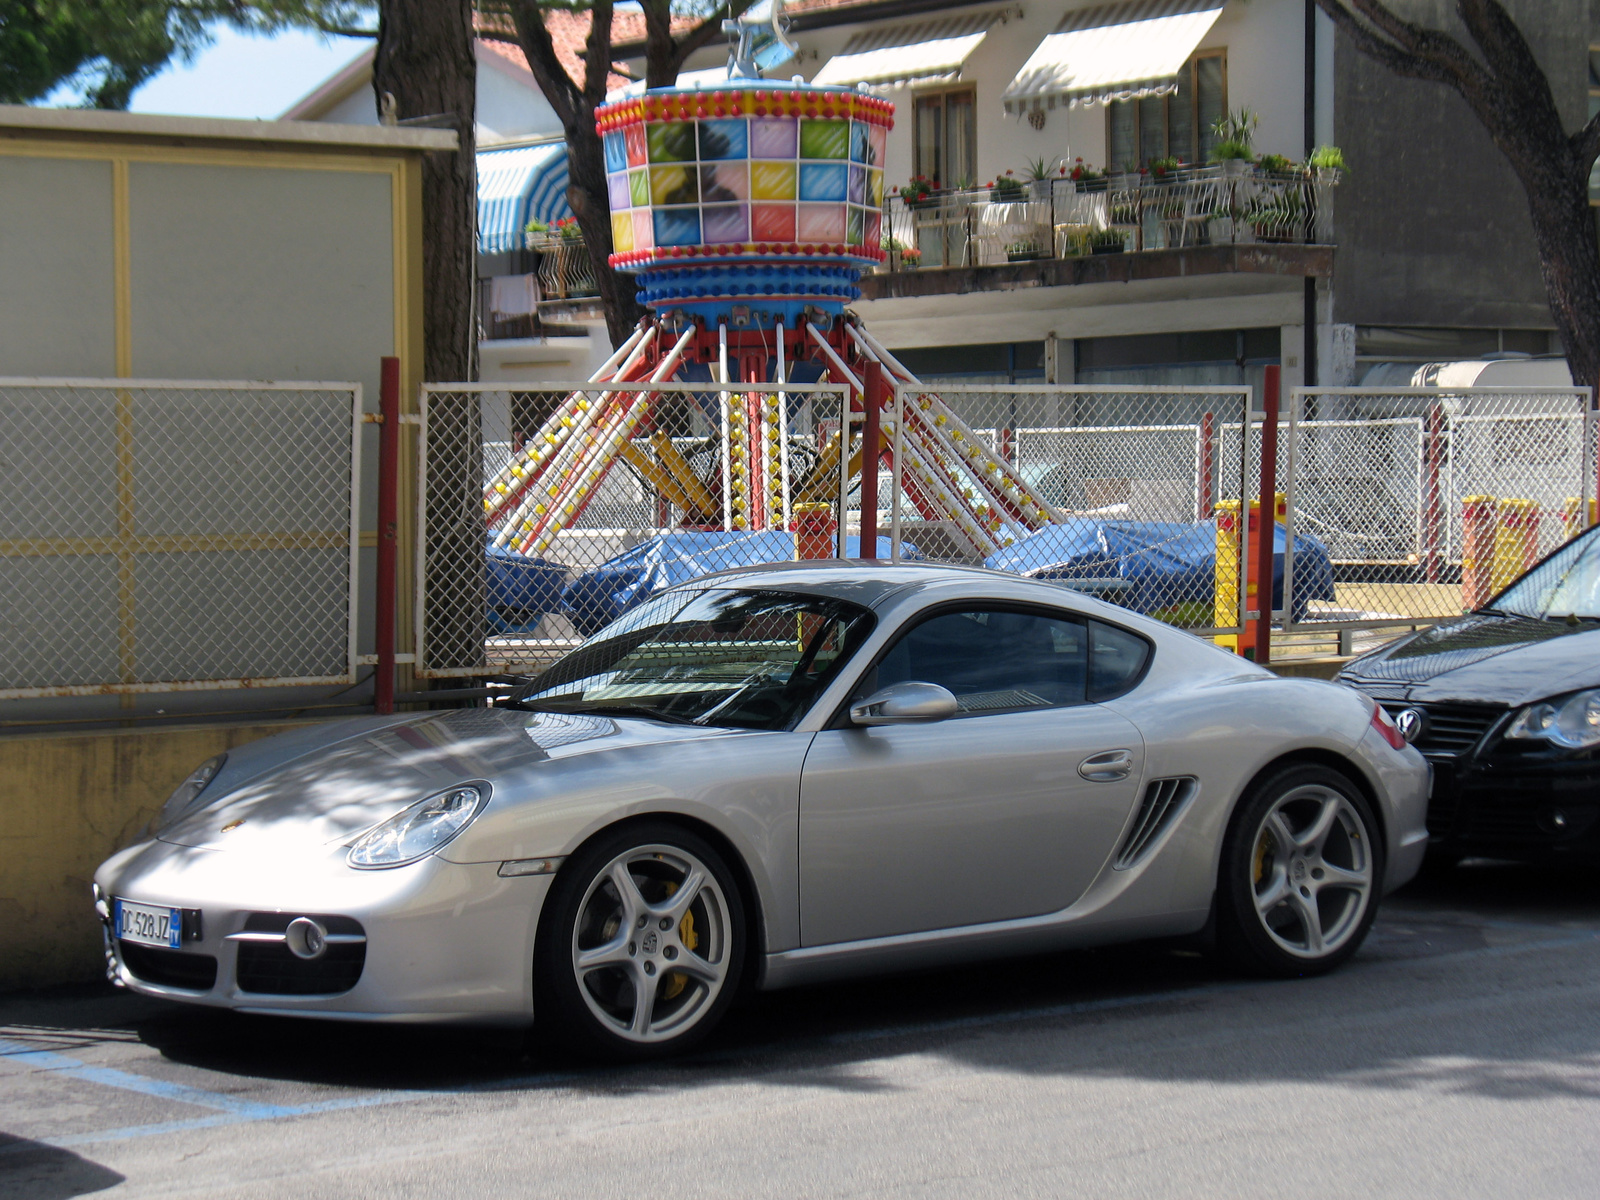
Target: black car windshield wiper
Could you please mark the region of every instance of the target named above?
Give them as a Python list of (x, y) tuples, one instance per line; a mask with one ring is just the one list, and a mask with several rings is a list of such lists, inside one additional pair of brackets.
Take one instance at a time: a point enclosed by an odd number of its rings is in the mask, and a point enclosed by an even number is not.
[(578, 715), (615, 715), (640, 717), (680, 725), (700, 725), (695, 720), (644, 705), (624, 703), (604, 703), (571, 705), (541, 704), (536, 701), (518, 701), (514, 706), (525, 710)]

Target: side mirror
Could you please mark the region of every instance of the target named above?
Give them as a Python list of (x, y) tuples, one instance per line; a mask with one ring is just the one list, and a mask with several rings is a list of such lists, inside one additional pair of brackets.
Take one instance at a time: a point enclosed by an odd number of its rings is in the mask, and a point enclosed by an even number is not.
[(938, 721), (955, 716), (960, 709), (955, 696), (942, 686), (924, 682), (908, 681), (882, 688), (851, 708), (850, 717), (853, 724), (859, 726), (894, 725)]

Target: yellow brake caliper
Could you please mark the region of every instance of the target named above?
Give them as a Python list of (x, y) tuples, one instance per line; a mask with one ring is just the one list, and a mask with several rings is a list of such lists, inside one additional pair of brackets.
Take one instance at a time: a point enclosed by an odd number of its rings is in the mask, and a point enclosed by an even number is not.
[(1269, 842), (1269, 835), (1267, 830), (1263, 829), (1258, 839), (1255, 856), (1253, 879), (1253, 884), (1259, 884), (1264, 876), (1266, 858)]
[[(698, 947), (699, 939), (695, 926), (692, 912), (686, 911), (679, 925), (679, 938), (686, 950), (693, 951)], [(686, 975), (681, 972), (675, 971), (670, 973), (663, 979), (662, 998), (668, 1000), (676, 998), (686, 987), (688, 980)], [(679, 884), (673, 883), (668, 886), (668, 898), (678, 890)]]

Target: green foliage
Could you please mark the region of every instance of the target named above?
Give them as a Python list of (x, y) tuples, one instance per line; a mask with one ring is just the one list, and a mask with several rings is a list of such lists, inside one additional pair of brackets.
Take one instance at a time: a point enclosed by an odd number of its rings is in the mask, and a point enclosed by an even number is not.
[(1288, 173), (1295, 170), (1295, 163), (1285, 156), (1277, 154), (1263, 154), (1258, 161), (1258, 164), (1263, 171), (1274, 174)]
[(269, 32), (293, 26), (345, 33), (364, 32), (357, 26), (372, 15), (373, 5), (352, 0), (0, 0), (0, 103), (36, 103), (64, 85), (74, 89), (87, 107), (125, 110), (135, 90), (175, 60), (187, 61), (210, 41), (210, 29), (221, 22), (252, 31)]
[(1323, 145), (1318, 147), (1307, 160), (1307, 165), (1314, 169), (1326, 169), (1344, 171), (1349, 171), (1341, 148), (1331, 145)]
[(1026, 181), (1031, 183), (1044, 181), (1053, 178), (1056, 173), (1056, 163), (1046, 160), (1041, 156), (1030, 161), (1026, 166), (1024, 177)]
[(1212, 134), (1219, 139), (1212, 147), (1209, 157), (1214, 162), (1233, 160), (1250, 160), (1254, 159), (1253, 142), (1254, 131), (1259, 124), (1259, 116), (1249, 110), (1242, 108), (1232, 113), (1226, 113), (1212, 123)]

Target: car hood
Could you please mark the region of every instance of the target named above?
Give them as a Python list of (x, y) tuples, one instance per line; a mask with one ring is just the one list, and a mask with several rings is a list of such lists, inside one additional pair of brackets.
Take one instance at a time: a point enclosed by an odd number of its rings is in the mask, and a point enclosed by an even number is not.
[(1348, 665), (1341, 674), (1341, 680), (1396, 699), (1479, 702), (1512, 705), (1525, 703), (1600, 680), (1600, 629), (1591, 623), (1575, 625), (1520, 616), (1478, 613), (1405, 637)]
[[(183, 846), (224, 851), (323, 847), (331, 853), (364, 830), (432, 794), (461, 783), (486, 780), (492, 793), (513, 789), (526, 773), (547, 770), (553, 762), (608, 747), (727, 735), (728, 730), (669, 725), (643, 720), (497, 709), (472, 709), (430, 714), (365, 730), (344, 724), (327, 728), (320, 743), (302, 730), (294, 735), (300, 753), (232, 786), (219, 775), (226, 789), (160, 832), (159, 840)], [(271, 739), (256, 753), (271, 759)]]

